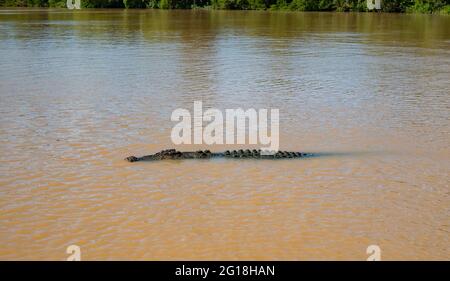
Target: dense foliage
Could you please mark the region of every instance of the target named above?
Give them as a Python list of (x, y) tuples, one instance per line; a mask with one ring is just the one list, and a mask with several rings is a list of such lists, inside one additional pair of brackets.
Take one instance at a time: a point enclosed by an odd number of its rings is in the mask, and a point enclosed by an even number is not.
[[(219, 9), (263, 10), (267, 9), (278, 10), (318, 11), (366, 11), (366, 0), (81, 0), (82, 7), (87, 8), (149, 8), (172, 9), (210, 8)], [(407, 12), (434, 13), (438, 12), (445, 13), (450, 13), (450, 0), (383, 0), (383, 11), (388, 12)], [(66, 7), (66, 0), (0, 0), (0, 6), (37, 7)]]

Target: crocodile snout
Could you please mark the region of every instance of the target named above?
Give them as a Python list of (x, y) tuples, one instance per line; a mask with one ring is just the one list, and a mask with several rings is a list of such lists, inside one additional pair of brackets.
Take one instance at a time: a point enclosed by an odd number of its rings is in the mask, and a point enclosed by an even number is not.
[(124, 159), (130, 162), (135, 162), (139, 160), (137, 157), (133, 156), (130, 156)]

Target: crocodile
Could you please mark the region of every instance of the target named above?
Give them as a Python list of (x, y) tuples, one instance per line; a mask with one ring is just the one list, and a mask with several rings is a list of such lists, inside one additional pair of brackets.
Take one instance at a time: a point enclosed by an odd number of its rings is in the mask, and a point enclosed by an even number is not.
[(222, 158), (235, 158), (258, 159), (275, 159), (298, 158), (312, 156), (308, 153), (293, 152), (283, 151), (279, 151), (273, 154), (265, 154), (260, 150), (250, 150), (248, 149), (244, 150), (242, 149), (215, 153), (208, 150), (201, 150), (189, 152), (182, 152), (175, 149), (166, 149), (168, 150), (163, 150), (157, 153), (140, 157), (130, 156), (124, 159), (130, 162), (145, 161), (151, 161), (171, 159), (171, 160), (184, 159), (199, 159)]

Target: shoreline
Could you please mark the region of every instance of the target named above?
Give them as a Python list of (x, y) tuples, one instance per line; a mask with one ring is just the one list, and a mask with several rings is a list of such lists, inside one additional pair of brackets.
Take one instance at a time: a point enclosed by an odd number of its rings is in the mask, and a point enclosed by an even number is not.
[[(425, 0), (412, 0), (406, 4), (401, 1), (389, 1), (384, 4), (380, 10), (367, 10), (366, 0), (347, 0), (339, 2), (331, 0), (324, 0), (320, 1), (312, 0), (182, 0), (88, 0), (80, 0), (81, 9), (150, 9), (173, 10), (228, 10), (251, 11), (272, 11), (295, 12), (329, 12), (344, 13), (348, 12), (367, 13), (419, 14), (450, 15), (450, 0), (439, 0), (435, 1)], [(0, 8), (62, 8), (67, 9), (67, 0), (0, 0)]]
[(148, 8), (126, 8), (122, 7), (112, 8), (89, 8), (73, 9), (71, 10), (65, 7), (31, 6), (33, 7), (21, 6), (0, 6), (0, 11), (9, 9), (20, 10), (69, 10), (73, 12), (80, 11), (93, 11), (97, 10), (112, 11), (119, 11), (123, 10), (136, 11), (152, 10), (181, 11), (225, 11), (248, 12), (272, 12), (279, 13), (277, 12), (286, 13), (324, 13), (347, 14), (376, 14), (409, 15), (419, 15), (442, 16), (450, 16), (450, 13), (440, 11), (440, 12), (431, 13), (411, 12), (396, 12), (374, 11), (334, 11), (312, 10), (305, 11), (301, 10), (277, 9), (219, 9), (204, 7), (200, 8), (184, 9), (170, 9)]

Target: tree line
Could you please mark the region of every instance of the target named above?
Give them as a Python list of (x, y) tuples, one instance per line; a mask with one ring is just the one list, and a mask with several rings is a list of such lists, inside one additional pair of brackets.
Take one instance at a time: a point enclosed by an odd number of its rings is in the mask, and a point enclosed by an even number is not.
[[(348, 11), (367, 11), (366, 0), (81, 0), (81, 6), (84, 8), (143, 8), (166, 9), (191, 9), (200, 8), (223, 9), (248, 10), (281, 10), (304, 11), (339, 11), (343, 12)], [(383, 0), (382, 10), (385, 12), (407, 12), (430, 13), (439, 13), (450, 14), (450, 0)], [(0, 0), (0, 6), (8, 7), (66, 7), (66, 0)]]

